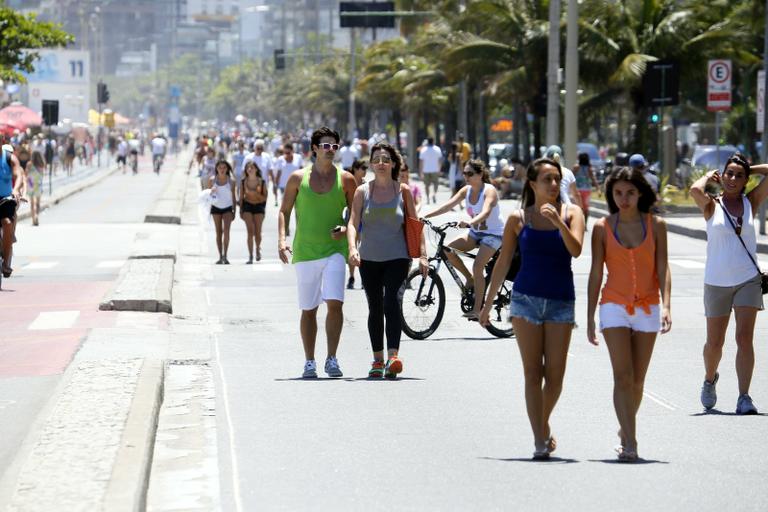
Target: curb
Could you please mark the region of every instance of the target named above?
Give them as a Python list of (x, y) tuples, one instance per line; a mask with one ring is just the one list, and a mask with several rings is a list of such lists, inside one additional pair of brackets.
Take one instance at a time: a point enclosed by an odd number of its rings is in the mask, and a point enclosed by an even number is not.
[(146, 501), (155, 443), (155, 436), (158, 424), (159, 412), (163, 401), (164, 389), (164, 363), (158, 360), (145, 360), (140, 375), (113, 470), (104, 499), (104, 510), (115, 511), (143, 511), (146, 507)]
[[(82, 191), (100, 182), (113, 174), (120, 169), (116, 167), (101, 174), (87, 178), (70, 189), (46, 198), (41, 198), (40, 204), (39, 213)], [(17, 214), (17, 221), (31, 218), (32, 214), (30, 209), (27, 209), (22, 213)]]
[(99, 310), (157, 312), (172, 313), (172, 295), (174, 267), (174, 258), (135, 258), (129, 260), (124, 264), (119, 277), (99, 306)]
[(167, 182), (166, 186), (161, 195), (152, 207), (151, 211), (145, 215), (144, 223), (181, 224), (181, 214), (183, 207), (186, 179), (188, 175), (187, 170), (179, 166), (177, 161), (176, 166)]

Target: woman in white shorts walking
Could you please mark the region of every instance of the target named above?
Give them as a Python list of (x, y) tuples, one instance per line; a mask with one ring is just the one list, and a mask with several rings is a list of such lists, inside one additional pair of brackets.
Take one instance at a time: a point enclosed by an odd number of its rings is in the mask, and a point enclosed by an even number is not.
[[(706, 410), (714, 408), (717, 402), (716, 385), (719, 378), (718, 370), (731, 310), (734, 311), (736, 326), (736, 369), (739, 391), (736, 408), (736, 414), (758, 414), (749, 393), (754, 366), (753, 338), (757, 311), (763, 309), (760, 274), (757, 268), (755, 224), (754, 220), (759, 206), (768, 195), (768, 179), (764, 179), (748, 193), (744, 193), (751, 172), (768, 176), (768, 164), (750, 166), (743, 155), (737, 153), (727, 160), (722, 175), (717, 171), (712, 171), (699, 178), (691, 187), (690, 192), (706, 219), (707, 255), (704, 280), (704, 303), (707, 320), (707, 337), (703, 352), (705, 368), (705, 377), (701, 392), (701, 403)], [(710, 181), (722, 185), (722, 194), (713, 198), (704, 190)]]
[[(616, 170), (606, 181), (606, 198), (611, 215), (596, 222), (592, 234), (592, 263), (588, 286), (588, 339), (593, 345), (598, 345), (594, 318), (605, 266), (608, 272), (607, 282), (603, 288), (599, 312), (600, 328), (609, 351), (614, 377), (613, 401), (620, 428), (619, 432), (620, 444), (616, 449), (619, 462), (633, 462), (638, 459), (636, 429), (636, 416), (642, 399), (645, 379), (658, 332), (665, 333), (671, 329), (670, 297), (671, 281), (667, 258), (667, 234), (664, 220), (649, 213), (655, 200), (655, 193), (639, 170), (624, 167)], [(659, 297), (661, 290), (661, 308)]]

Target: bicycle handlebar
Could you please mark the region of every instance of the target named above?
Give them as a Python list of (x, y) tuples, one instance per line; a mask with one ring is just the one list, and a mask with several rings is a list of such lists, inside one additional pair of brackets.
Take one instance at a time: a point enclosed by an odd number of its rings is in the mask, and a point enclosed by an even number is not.
[(428, 220), (422, 217), (421, 222), (423, 223), (434, 231), (438, 233), (444, 233), (448, 229), (457, 227), (460, 224), (457, 222), (450, 222), (437, 226)]

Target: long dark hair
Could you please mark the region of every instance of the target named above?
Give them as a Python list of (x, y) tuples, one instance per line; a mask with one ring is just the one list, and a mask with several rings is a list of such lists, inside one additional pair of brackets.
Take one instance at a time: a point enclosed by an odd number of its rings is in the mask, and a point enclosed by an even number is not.
[[(466, 163), (465, 167), (468, 166), (472, 169), (475, 174), (481, 174), (483, 183), (491, 183), (490, 174), (485, 164), (482, 160), (476, 159), (471, 159)], [(463, 172), (463, 169), (460, 171)]]
[(638, 210), (643, 213), (649, 213), (651, 208), (656, 200), (656, 195), (652, 187), (644, 177), (642, 171), (636, 168), (624, 167), (619, 167), (612, 172), (605, 182), (605, 196), (610, 213), (617, 213), (619, 209), (615, 202), (612, 194), (614, 186), (617, 182), (624, 181), (631, 183), (636, 187), (640, 194), (638, 202)]
[[(731, 163), (735, 164), (743, 168), (745, 172), (745, 177), (748, 182), (751, 173), (751, 169), (746, 157), (740, 152), (736, 152), (730, 157), (729, 157), (724, 166), (722, 173), (724, 174), (726, 170)], [(745, 185), (741, 192), (743, 194), (746, 188), (746, 180)]]
[(387, 142), (378, 142), (371, 148), (370, 155), (372, 161), (375, 151), (383, 151), (388, 153), (392, 163), (391, 175), (393, 180), (398, 181), (399, 177), (399, 173), (401, 166), (401, 157), (395, 148)]
[(250, 160), (244, 164), (243, 173), (241, 181), (241, 187), (244, 187), (248, 176), (247, 173), (248, 166), (251, 165), (255, 168), (256, 172), (256, 177), (261, 180), (260, 187), (264, 187), (264, 182), (261, 170), (256, 162), (252, 160)]
[[(537, 180), (541, 168), (545, 165), (549, 165), (556, 168), (562, 180), (562, 169), (559, 163), (553, 159), (545, 158), (540, 158), (533, 161), (528, 167), (522, 195), (522, 203), (524, 208), (535, 204), (535, 194), (530, 183)], [(558, 201), (560, 200), (558, 195)]]

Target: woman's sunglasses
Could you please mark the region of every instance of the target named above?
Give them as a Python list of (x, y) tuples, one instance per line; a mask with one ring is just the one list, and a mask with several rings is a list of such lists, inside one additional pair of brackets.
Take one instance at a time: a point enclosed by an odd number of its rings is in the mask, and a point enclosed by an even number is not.
[(473, 176), (477, 173), (471, 172), (463, 172), (463, 175), (468, 178)]
[(320, 142), (319, 147), (326, 151), (330, 150), (337, 151), (340, 147), (340, 145), (336, 143), (321, 143)]

